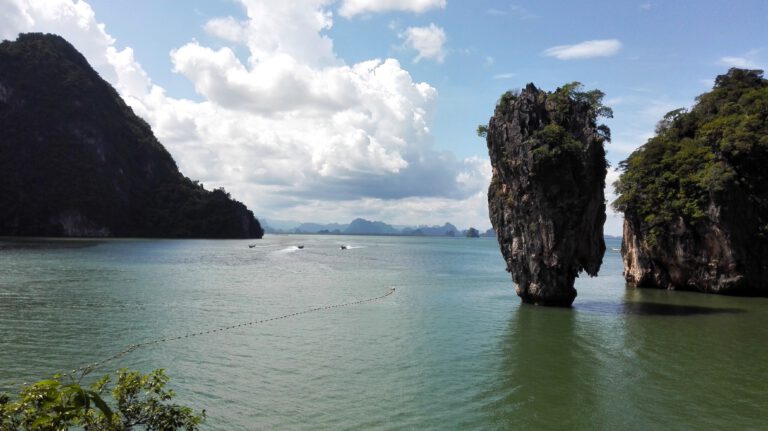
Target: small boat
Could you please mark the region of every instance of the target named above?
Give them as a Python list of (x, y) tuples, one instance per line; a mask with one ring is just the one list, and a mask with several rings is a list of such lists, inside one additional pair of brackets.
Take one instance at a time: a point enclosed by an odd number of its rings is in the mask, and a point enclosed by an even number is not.
[(304, 249), (304, 245), (298, 245), (297, 248), (300, 249)]
[(248, 247), (251, 248), (255, 248), (256, 245), (254, 244), (249, 244)]
[(340, 248), (341, 250), (345, 250), (349, 247), (346, 245), (341, 245)]

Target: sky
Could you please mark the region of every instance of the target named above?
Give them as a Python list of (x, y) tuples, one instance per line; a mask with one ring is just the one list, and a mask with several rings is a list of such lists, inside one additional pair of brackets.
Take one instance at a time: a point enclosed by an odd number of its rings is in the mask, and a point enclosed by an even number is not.
[[(460, 227), (490, 228), (486, 194), (491, 172), (485, 141), (475, 136), (476, 125), (487, 122), (501, 93), (530, 83), (549, 91), (574, 80), (606, 92), (604, 103), (614, 109), (614, 118), (606, 121), (614, 139), (605, 146), (610, 164), (605, 197), (612, 202), (618, 163), (652, 136), (655, 125), (667, 111), (694, 104), (696, 96), (710, 89), (715, 77), (733, 67), (764, 69), (768, 64), (768, 3), (764, 0), (717, 1), (711, 0), (641, 1), (353, 0), (0, 0), (0, 38), (14, 40), (20, 32), (58, 33), (70, 41), (151, 127), (185, 175), (210, 187), (224, 187), (262, 219), (344, 223), (359, 217), (401, 225), (453, 223)], [(605, 233), (620, 236), (622, 217), (609, 209)]]

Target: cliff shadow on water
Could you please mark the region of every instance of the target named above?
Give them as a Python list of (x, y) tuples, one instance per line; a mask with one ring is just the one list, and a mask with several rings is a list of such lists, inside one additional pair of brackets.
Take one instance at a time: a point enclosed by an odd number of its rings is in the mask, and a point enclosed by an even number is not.
[(656, 294), (639, 289), (627, 282), (625, 298), (622, 302), (610, 301), (587, 301), (581, 302), (574, 306), (575, 310), (582, 312), (619, 315), (655, 316), (690, 316), (746, 313), (745, 309), (737, 307), (698, 301), (691, 301), (690, 293), (684, 292), (675, 292), (671, 295), (666, 291)]
[[(752, 299), (665, 290), (627, 288), (623, 300), (627, 313), (615, 317), (621, 324), (619, 343), (616, 347), (623, 361), (613, 367), (624, 370), (614, 381), (616, 387), (611, 389), (621, 394), (616, 403), (624, 402), (637, 429), (663, 429), (682, 424), (691, 429), (758, 429), (765, 423), (766, 392), (764, 382), (756, 377), (768, 374), (768, 363), (754, 359), (768, 356), (768, 346), (755, 340), (765, 339), (766, 333), (764, 322), (768, 315), (768, 300), (757, 298)], [(594, 314), (601, 321), (615, 318), (607, 315)]]
[(13, 250), (40, 250), (63, 249), (74, 249), (90, 247), (94, 247), (102, 243), (102, 241), (91, 239), (69, 238), (46, 238), (24, 237), (0, 237), (0, 251)]

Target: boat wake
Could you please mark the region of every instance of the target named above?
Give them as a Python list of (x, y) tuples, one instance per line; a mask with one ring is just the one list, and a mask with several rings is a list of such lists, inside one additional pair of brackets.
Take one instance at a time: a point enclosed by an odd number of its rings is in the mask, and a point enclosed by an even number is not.
[(298, 247), (294, 246), (292, 246), (279, 250), (278, 250), (273, 253), (280, 254), (285, 254), (292, 253), (296, 252), (300, 250)]

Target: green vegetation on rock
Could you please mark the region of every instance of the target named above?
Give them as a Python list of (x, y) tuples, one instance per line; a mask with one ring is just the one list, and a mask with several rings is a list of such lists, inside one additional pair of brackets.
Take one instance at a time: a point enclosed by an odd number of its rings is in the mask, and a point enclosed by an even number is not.
[[(531, 149), (533, 164), (533, 174), (545, 177), (559, 175), (558, 168), (580, 158), (580, 153), (587, 150), (589, 141), (583, 138), (594, 130), (591, 137), (603, 144), (611, 139), (610, 129), (604, 124), (596, 124), (600, 118), (613, 118), (613, 110), (603, 104), (604, 93), (599, 89), (585, 90), (580, 82), (575, 81), (564, 85), (551, 92), (540, 91), (534, 96), (547, 112), (545, 123), (526, 137), (525, 145)], [(502, 117), (510, 114), (516, 107), (522, 92), (518, 90), (509, 90), (501, 95), (495, 107), (495, 115)], [(482, 124), (477, 126), (477, 136), (486, 138), (490, 127)], [(598, 166), (601, 172), (607, 167), (607, 163)], [(495, 175), (491, 183), (499, 181)], [(581, 166), (574, 166), (574, 170), (580, 170)], [(583, 129), (586, 124), (589, 130)], [(500, 149), (506, 152), (506, 147)]]
[[(550, 113), (550, 122), (541, 129), (534, 132), (530, 138), (534, 159), (534, 169), (539, 172), (548, 172), (564, 160), (573, 159), (580, 152), (585, 150), (585, 143), (574, 137), (573, 124), (583, 124), (585, 119), (596, 128), (598, 137), (603, 141), (610, 141), (610, 129), (604, 124), (594, 124), (600, 117), (613, 118), (613, 110), (602, 103), (605, 94), (597, 89), (584, 91), (581, 83), (575, 81), (559, 87), (554, 92), (542, 93), (538, 96), (546, 100), (546, 108)], [(503, 113), (511, 107), (520, 95), (519, 91), (509, 91), (504, 93), (499, 99), (496, 106), (496, 112)], [(489, 128), (483, 124), (477, 126), (477, 136), (485, 138)]]
[[(603, 105), (602, 101), (605, 95), (601, 90), (596, 89), (584, 91), (583, 86), (580, 82), (575, 81), (564, 85), (548, 95), (548, 102), (555, 106), (553, 120), (562, 125), (566, 125), (573, 120), (574, 110), (575, 106), (586, 104), (589, 108), (587, 115), (592, 118), (597, 119), (602, 117), (607, 118), (613, 118), (613, 112), (611, 108)], [(606, 127), (597, 131), (608, 131)]]
[(695, 228), (707, 219), (710, 206), (728, 200), (733, 193), (745, 195), (759, 217), (756, 235), (768, 236), (768, 80), (764, 79), (760, 70), (746, 70), (733, 68), (726, 74), (717, 77), (713, 90), (698, 97), (697, 102), (690, 110), (680, 109), (669, 112), (657, 125), (656, 135), (619, 165), (624, 171), (615, 185), (619, 197), (613, 204), (616, 209), (625, 213), (627, 217), (641, 221), (647, 232), (647, 241), (653, 246), (668, 233), (677, 219), (681, 217), (686, 224)]
[(554, 164), (561, 158), (568, 158), (573, 156), (573, 154), (583, 150), (586, 145), (573, 138), (572, 134), (558, 124), (553, 122), (533, 134), (532, 140), (536, 142), (533, 153), (536, 170), (546, 167), (541, 165)]

